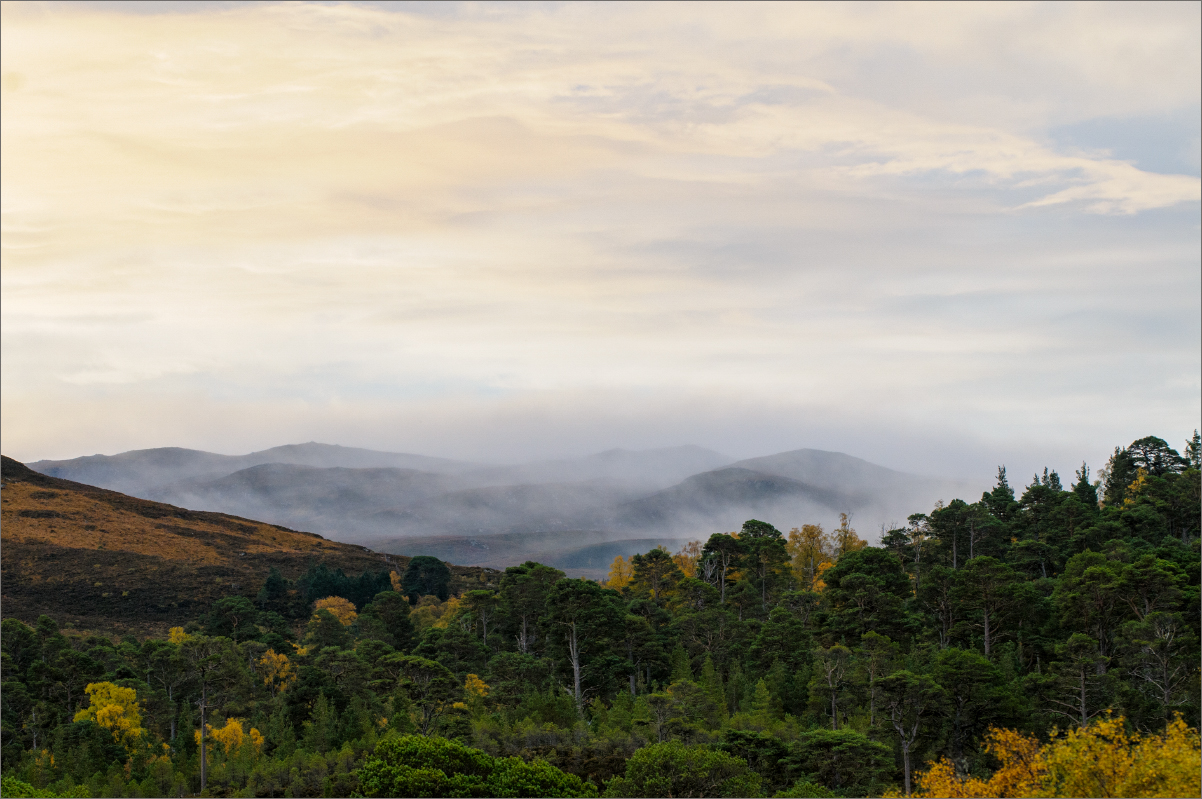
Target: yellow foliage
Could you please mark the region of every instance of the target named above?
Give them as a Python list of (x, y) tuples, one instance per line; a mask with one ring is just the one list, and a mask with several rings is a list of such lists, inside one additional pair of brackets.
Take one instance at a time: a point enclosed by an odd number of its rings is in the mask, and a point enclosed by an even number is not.
[(958, 777), (951, 762), (944, 759), (916, 777), (921, 788), (916, 797), (1165, 797), (1202, 796), (1199, 762), (1202, 755), (1198, 731), (1188, 727), (1179, 715), (1160, 735), (1127, 734), (1123, 717), (1106, 716), (1083, 728), (1073, 729), (1042, 747), (1037, 740), (1010, 730), (992, 729), (987, 736), (986, 750), (1002, 763), (989, 780)]
[(671, 557), (686, 577), (696, 577), (698, 563), (700, 562), (702, 554), (703, 544), (701, 541), (689, 541), (675, 554)]
[[(207, 745), (210, 750), (219, 744), (225, 753), (237, 752), (247, 741), (253, 746), (256, 753), (260, 752), (263, 744), (263, 737), (256, 728), (251, 728), (248, 733), (244, 733), (242, 719), (230, 718), (223, 727), (215, 728), (206, 724), (207, 736)], [(193, 735), (198, 746), (200, 742), (200, 733), (198, 729)]]
[(799, 528), (794, 528), (790, 531), (786, 547), (790, 556), (792, 569), (804, 590), (820, 590), (815, 587), (821, 571), (833, 563), (832, 557), (833, 549), (832, 541), (820, 525), (807, 524)]
[(1086, 727), (1068, 731), (1063, 739), (1054, 742), (1046, 755), (1047, 773), (1044, 786), (1055, 796), (1129, 797), (1178, 796), (1202, 796), (1202, 778), (1199, 771), (1200, 751), (1198, 732), (1188, 727), (1179, 715), (1160, 735), (1127, 735), (1123, 717), (1105, 717)]
[(431, 628), (441, 615), (443, 610), (441, 601), (432, 596), (424, 596), (419, 601), (418, 605), (410, 611), (410, 618), (416, 631), (419, 635), (427, 629)]
[(615, 558), (611, 565), (608, 578), (605, 582), (606, 587), (616, 590), (620, 590), (630, 584), (633, 574), (633, 566), (630, 558), (625, 558), (619, 555)]
[(1148, 474), (1145, 469), (1139, 468), (1137, 472), (1137, 477), (1127, 488), (1125, 497), (1123, 501), (1124, 506), (1129, 507), (1135, 505), (1140, 494), (1146, 486)]
[(402, 577), (395, 571), (391, 571), (389, 576), (393, 591), (403, 594), (402, 585)]
[(469, 673), (466, 678), (464, 689), (469, 698), (482, 698), (488, 696), (490, 688), (478, 675)]
[(184, 632), (183, 627), (172, 627), (169, 631), (169, 642), (176, 645), (181, 644), (190, 638), (190, 636)]
[(295, 670), (285, 654), (277, 654), (274, 650), (269, 648), (259, 660), (258, 664), (263, 670), (264, 684), (272, 690), (273, 695), (278, 691), (284, 690), (296, 677)]
[(457, 597), (451, 597), (443, 603), (435, 597), (427, 595), (422, 597), (416, 607), (410, 611), (410, 618), (418, 634), (431, 627), (445, 629), (458, 612), (461, 600)]
[(89, 706), (78, 711), (74, 717), (74, 721), (90, 720), (111, 731), (115, 739), (129, 747), (142, 736), (141, 715), (135, 690), (118, 686), (110, 682), (87, 684), (85, 689), (90, 701)]
[(356, 606), (344, 597), (331, 596), (315, 601), (315, 611), (324, 609), (330, 612), (345, 626), (351, 625), (357, 618)]
[(460, 602), (460, 597), (450, 597), (442, 606), (442, 612), (440, 616), (432, 625), (436, 628), (445, 629), (457, 614), (459, 610)]
[(816, 592), (821, 592), (825, 589), (826, 585), (825, 581), (821, 577), (826, 571), (834, 566), (834, 562), (828, 561), (819, 565), (815, 581), (814, 581), (812, 590)]

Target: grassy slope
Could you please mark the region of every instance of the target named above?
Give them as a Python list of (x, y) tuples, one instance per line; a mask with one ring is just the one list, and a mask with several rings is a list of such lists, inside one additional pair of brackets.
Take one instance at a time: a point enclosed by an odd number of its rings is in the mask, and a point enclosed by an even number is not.
[[(281, 527), (219, 513), (191, 511), (37, 473), (5, 456), (0, 495), (0, 613), (31, 622), (42, 612), (80, 629), (109, 633), (165, 635), (167, 628), (195, 619), (218, 597), (234, 595), (255, 596), (272, 565), (287, 577), (296, 578), (314, 563), (323, 562), (350, 575), (385, 569), (402, 571), (409, 558), (383, 554)], [(457, 591), (496, 583), (499, 574), (492, 570), (451, 566)]]

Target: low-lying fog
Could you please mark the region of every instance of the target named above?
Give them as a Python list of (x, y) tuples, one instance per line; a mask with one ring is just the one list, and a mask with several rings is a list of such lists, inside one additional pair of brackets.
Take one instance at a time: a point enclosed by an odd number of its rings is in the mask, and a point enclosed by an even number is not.
[(748, 518), (764, 519), (783, 530), (813, 522), (832, 528), (845, 511), (863, 538), (874, 541), (882, 528), (903, 523), (912, 512), (929, 512), (937, 500), (975, 499), (991, 482), (957, 483), (894, 471), (841, 453), (806, 449), (738, 461), (719, 452), (692, 446), (640, 451), (612, 450), (580, 458), (491, 466), (462, 461), (311, 443), (278, 447), (240, 457), (176, 448), (163, 448), (28, 464), (43, 473), (193, 509), (218, 511), (258, 519), (395, 554), (431, 554), (453, 563), (499, 567), (534, 559), (578, 573), (602, 573), (615, 556), (644, 551), (660, 543), (675, 548), (687, 540), (705, 540), (712, 533), (735, 530)]

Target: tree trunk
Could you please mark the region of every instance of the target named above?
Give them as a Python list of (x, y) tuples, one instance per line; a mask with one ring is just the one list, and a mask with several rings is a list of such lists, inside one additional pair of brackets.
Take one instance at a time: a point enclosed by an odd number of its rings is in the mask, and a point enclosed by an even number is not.
[(521, 617), (521, 630), (517, 638), (519, 650), (522, 654), (528, 654), (531, 641), (529, 633), (528, 621), (529, 619), (526, 614)]
[(721, 604), (725, 604), (725, 592), (729, 562), (729, 556), (723, 552), (722, 557), (721, 584), (720, 599)]
[(1086, 679), (1084, 665), (1081, 669), (1080, 686), (1080, 712), (1081, 716), (1080, 723), (1081, 727), (1085, 727), (1088, 721), (1086, 699)]
[(832, 730), (837, 731), (837, 710), (836, 693), (832, 688), (831, 695), (832, 723)]
[(576, 624), (574, 622), (569, 625), (569, 634), (568, 638), (569, 652), (573, 672), (574, 684), (574, 696), (578, 711), (582, 713), (583, 707), (582, 703), (581, 680), (581, 666)]
[(915, 557), (914, 561), (915, 575), (915, 594), (917, 595), (920, 589), (920, 571), (921, 549), (921, 541), (915, 541)]
[(984, 646), (985, 655), (988, 657), (990, 653), (991, 636), (990, 619), (988, 609), (983, 609)]
[(202, 696), (200, 704), (200, 792), (203, 794), (206, 788), (207, 778), (206, 735), (207, 686), (202, 686)]
[(903, 750), (904, 772), (904, 778), (905, 792), (906, 796), (910, 796), (911, 792), (911, 777), (910, 748), (909, 744), (903, 737), (902, 746)]

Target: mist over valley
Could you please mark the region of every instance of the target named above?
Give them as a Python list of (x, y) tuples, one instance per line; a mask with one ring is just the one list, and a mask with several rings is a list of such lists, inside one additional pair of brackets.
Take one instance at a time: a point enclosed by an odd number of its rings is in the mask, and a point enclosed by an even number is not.
[(891, 470), (842, 453), (805, 449), (742, 460), (693, 445), (640, 451), (615, 449), (576, 458), (495, 465), (310, 442), (233, 456), (180, 448), (159, 448), (28, 464), (38, 472), (178, 506), (254, 518), (399, 555), (432, 555), (453, 563), (500, 568), (533, 559), (578, 573), (601, 574), (616, 555), (628, 555), (661, 544), (673, 549), (689, 540), (705, 540), (711, 533), (735, 530), (748, 518), (764, 519), (785, 530), (808, 522), (833, 527), (844, 512), (866, 539), (876, 540), (881, 529), (903, 523), (908, 514), (929, 511), (937, 501), (975, 497), (986, 485), (924, 477)]

